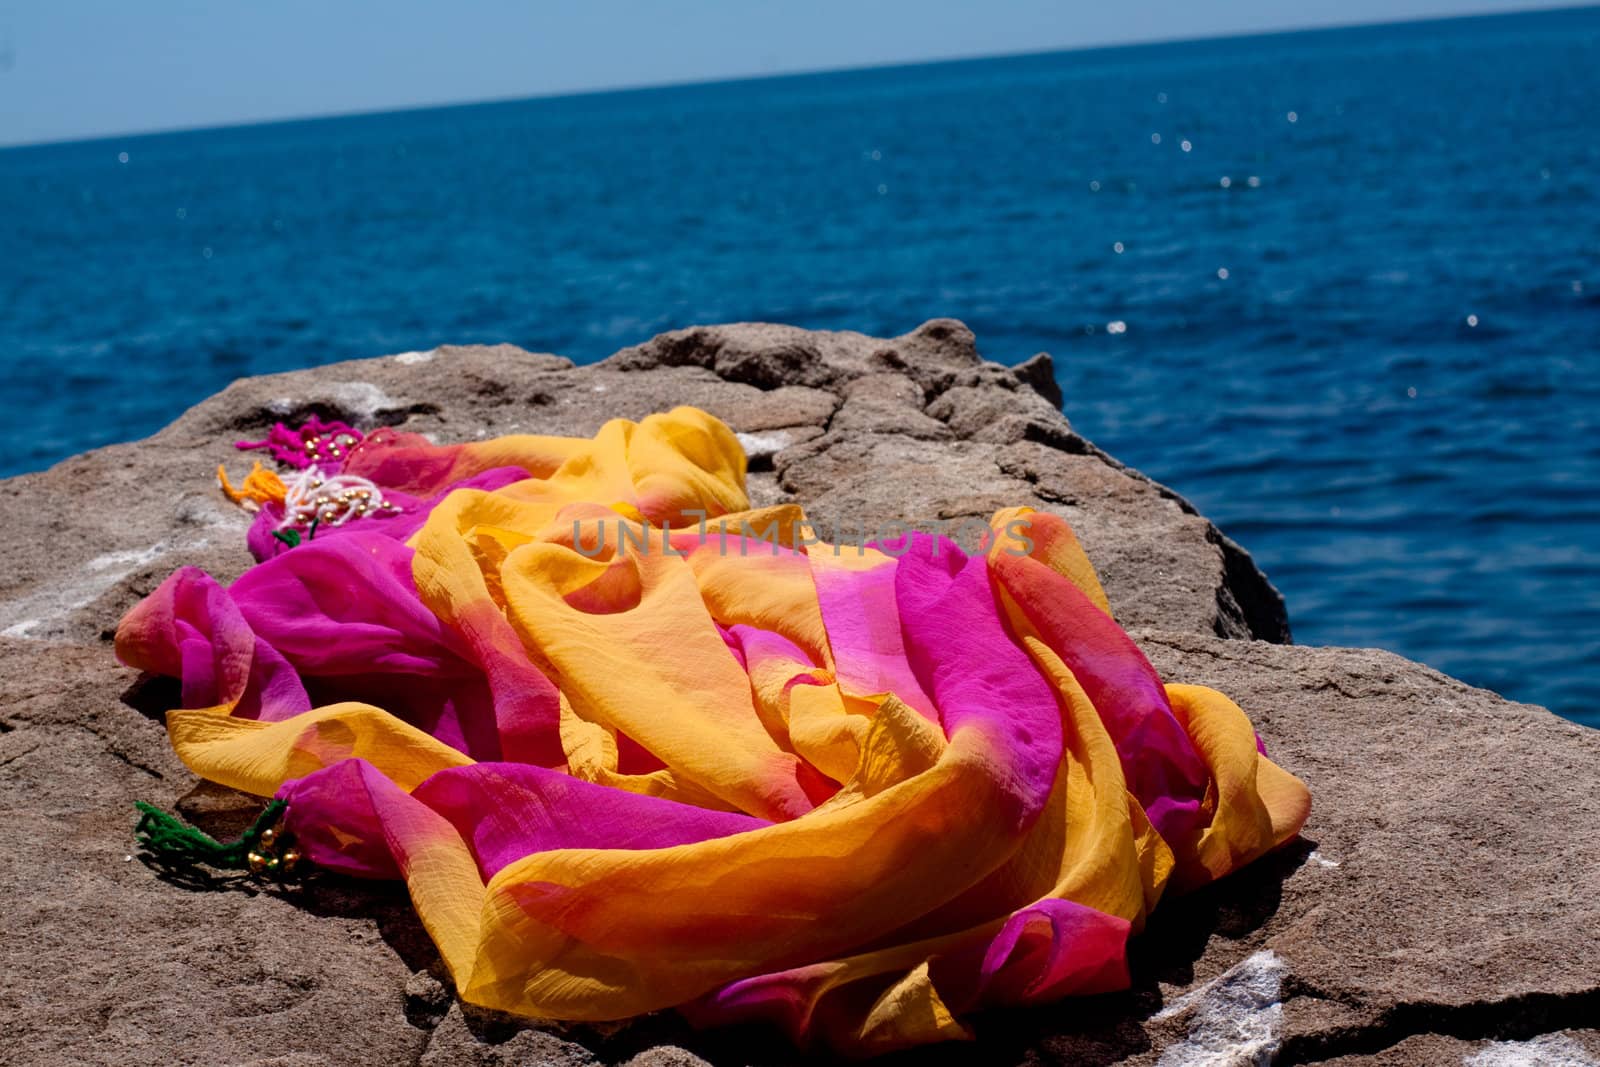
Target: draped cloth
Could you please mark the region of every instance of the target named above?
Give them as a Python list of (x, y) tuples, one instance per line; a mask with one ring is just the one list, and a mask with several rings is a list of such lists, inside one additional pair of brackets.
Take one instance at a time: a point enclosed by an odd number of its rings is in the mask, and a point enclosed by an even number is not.
[(1126, 987), (1127, 943), (1162, 897), (1217, 879), (1295, 837), (1310, 808), (1306, 787), (1268, 759), (1243, 711), (1216, 690), (1164, 682), (1113, 619), (1095, 573), (1063, 519), (1019, 507), (995, 514), (987, 542), (970, 554), (947, 539), (919, 533), (863, 547), (824, 544), (796, 505), (749, 509), (743, 453), (730, 430), (701, 411), (681, 408), (637, 422), (610, 421), (590, 440), (519, 435), (449, 447), (385, 430), (358, 444), (344, 467), (408, 503), (405, 514), (350, 522), (262, 561), (227, 588), (192, 567), (176, 572), (121, 622), (116, 651), (129, 666), (182, 679), (182, 706), (166, 718), (176, 752), (203, 778), (288, 803), (283, 824), (310, 863), (350, 875), (403, 880), (464, 1001), (527, 1016), (604, 1021), (674, 1007), (699, 1026), (758, 1020), (856, 1054), (970, 1035), (970, 1012)]

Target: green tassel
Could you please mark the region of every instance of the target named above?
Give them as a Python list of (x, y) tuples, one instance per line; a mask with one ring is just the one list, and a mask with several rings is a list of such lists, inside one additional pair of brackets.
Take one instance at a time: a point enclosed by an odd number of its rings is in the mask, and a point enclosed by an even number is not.
[(249, 870), (249, 854), (256, 850), (262, 834), (279, 820), (287, 805), (284, 800), (273, 800), (237, 841), (224, 844), (173, 815), (142, 801), (134, 803), (141, 815), (135, 831), (139, 844), (157, 858), (171, 865), (190, 867), (203, 865), (222, 870)]
[[(284, 530), (272, 530), (272, 536), (290, 548), (299, 547), (302, 543), (302, 538), (300, 533), (294, 529)], [(320, 513), (312, 519), (304, 541), (313, 541), (321, 519)]]

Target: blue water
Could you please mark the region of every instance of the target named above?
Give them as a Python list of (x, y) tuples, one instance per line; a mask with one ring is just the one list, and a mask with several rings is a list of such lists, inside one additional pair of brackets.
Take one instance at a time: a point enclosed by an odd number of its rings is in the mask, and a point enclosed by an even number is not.
[(590, 361), (668, 327), (752, 318), (894, 335), (938, 314), (966, 319), (989, 357), (1014, 362), (1042, 349), (1055, 353), (1074, 424), (1109, 450), (1183, 492), (1246, 545), (1286, 594), (1298, 641), (1388, 647), (1482, 685), (1600, 723), (1600, 497), (1600, 8), (1570, 12), (1047, 55), (107, 140), (0, 152), (0, 474), (35, 469), (90, 446), (146, 434), (234, 377), (453, 342), (505, 340)]

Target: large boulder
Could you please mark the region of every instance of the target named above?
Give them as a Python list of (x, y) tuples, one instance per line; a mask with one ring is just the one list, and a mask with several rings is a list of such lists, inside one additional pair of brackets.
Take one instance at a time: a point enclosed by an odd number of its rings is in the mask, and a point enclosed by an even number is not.
[(221, 876), (175, 885), (140, 863), (130, 838), (132, 799), (175, 807), (217, 834), (235, 833), (260, 805), (197, 780), (170, 753), (158, 714), (171, 695), (115, 663), (108, 636), (122, 612), (177, 566), (193, 562), (228, 580), (244, 569), (243, 518), (211, 488), (211, 470), (241, 460), (230, 441), (312, 413), (458, 440), (514, 432), (590, 434), (606, 421), (693, 403), (728, 421), (750, 452), (755, 501), (797, 500), (826, 528), (949, 523), (1023, 503), (1071, 520), (1101, 574), (1114, 610), (1166, 676), (1220, 687), (1249, 712), (1275, 758), (1310, 783), (1316, 806), (1302, 842), (1192, 897), (1168, 900), (1137, 945), (1130, 992), (979, 1019), (979, 1044), (920, 1052), (918, 1061), (1213, 1064), (1243, 1062), (1600, 1063), (1600, 940), (1600, 734), (1381, 652), (1293, 647), (1281, 598), (1244, 552), (1175, 493), (1118, 463), (1070, 428), (1047, 355), (1010, 369), (982, 361), (965, 326), (940, 319), (893, 340), (752, 324), (678, 330), (588, 367), (506, 346), (444, 348), (240, 381), (143, 442), (108, 447), (0, 484), (0, 676), (0, 885), (5, 905), (0, 1063), (696, 1063), (782, 1060), (792, 1054), (756, 1033), (693, 1034), (666, 1016), (622, 1027), (542, 1029), (460, 1008), (442, 982), (439, 961), (399, 887), (326, 880), (284, 889)]

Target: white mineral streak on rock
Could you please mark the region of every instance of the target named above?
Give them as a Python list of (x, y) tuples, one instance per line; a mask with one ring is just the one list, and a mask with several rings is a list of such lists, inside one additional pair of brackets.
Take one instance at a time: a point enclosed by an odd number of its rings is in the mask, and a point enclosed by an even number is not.
[(65, 602), (63, 613), (86, 606), (133, 572), (169, 554), (180, 547), (187, 551), (194, 551), (207, 546), (207, 539), (200, 538), (177, 545), (164, 541), (143, 549), (118, 551), (98, 556), (85, 564), (85, 569), (91, 573), (66, 586), (47, 591), (59, 602)]
[(786, 431), (780, 430), (766, 433), (737, 433), (736, 437), (749, 458), (772, 456), (793, 443), (793, 437)]
[(364, 382), (341, 382), (333, 385), (330, 391), (333, 400), (357, 422), (371, 422), (380, 410), (395, 408), (401, 406), (374, 384)]
[(164, 543), (142, 549), (117, 551), (98, 556), (86, 562), (84, 566), (87, 570), (99, 572), (115, 566), (124, 566), (124, 569), (118, 572), (118, 577), (125, 575), (138, 566), (152, 562), (168, 551)]
[(415, 365), (430, 362), (435, 358), (436, 350), (413, 351), (397, 354), (392, 358), (398, 363), (404, 365)]
[(202, 538), (176, 543), (164, 541), (145, 548), (114, 551), (96, 557), (84, 563), (72, 580), (39, 589), (28, 595), (0, 604), (0, 636), (15, 638), (48, 638), (50, 625), (87, 606), (135, 571), (179, 549), (194, 551), (207, 546), (207, 539)]
[(1494, 1042), (1474, 1053), (1463, 1058), (1463, 1067), (1600, 1067), (1600, 1061), (1565, 1035), (1554, 1034), (1541, 1036), (1527, 1041)]
[[(339, 408), (342, 414), (357, 424), (373, 422), (380, 411), (398, 408), (401, 404), (371, 382), (332, 382), (324, 389), (312, 393), (308, 399), (326, 398)], [(267, 412), (281, 418), (286, 417), (300, 406), (301, 401), (291, 397), (278, 397), (265, 404)], [(393, 358), (404, 361), (407, 357), (421, 357), (432, 358), (432, 353), (408, 353)], [(409, 361), (418, 362), (424, 361), (419, 358)]]
[(1152, 1022), (1173, 1017), (1193, 1009), (1186, 1038), (1164, 1052), (1157, 1067), (1234, 1067), (1238, 1065), (1270, 1063), (1278, 1047), (1283, 1010), (1279, 992), (1289, 968), (1273, 951), (1265, 950), (1253, 954), (1211, 982), (1177, 999), (1153, 1016)]
[(221, 494), (214, 490), (208, 494), (192, 493), (184, 495), (176, 503), (174, 513), (176, 518), (186, 525), (224, 529), (236, 531), (248, 526), (251, 520), (250, 514), (241, 508), (231, 505), (219, 505), (218, 501), (222, 500)]

